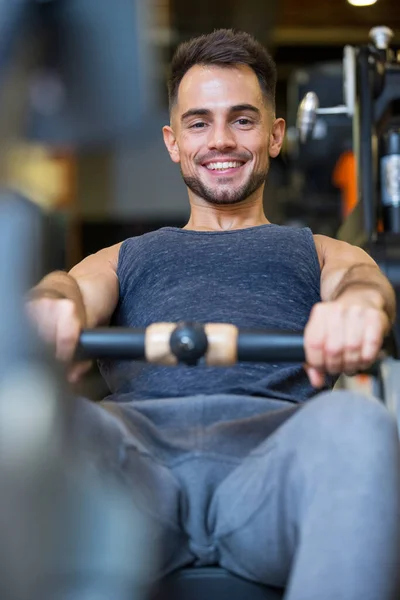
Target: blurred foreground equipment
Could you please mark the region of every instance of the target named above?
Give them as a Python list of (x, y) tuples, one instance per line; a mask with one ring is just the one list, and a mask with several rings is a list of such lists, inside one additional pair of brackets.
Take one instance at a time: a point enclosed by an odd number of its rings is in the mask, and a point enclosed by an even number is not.
[[(140, 600), (150, 579), (151, 562), (148, 525), (137, 505), (137, 494), (89, 466), (70, 433), (75, 404), (63, 384), (64, 379), (54, 361), (31, 327), (24, 310), (24, 295), (40, 276), (43, 263), (43, 221), (39, 208), (22, 197), (3, 188), (0, 192), (0, 478), (0, 597), (9, 600), (91, 600), (95, 599)], [(139, 4), (129, 0), (119, 2), (118, 11), (102, 0), (58, 0), (43, 2), (14, 1), (0, 3), (0, 89), (3, 101), (0, 105), (0, 169), (9, 142), (27, 131), (44, 141), (82, 145), (112, 140), (139, 131), (148, 107), (142, 76), (144, 72), (139, 50), (141, 25), (137, 9)]]
[(156, 62), (152, 47), (147, 37), (147, 3), (136, 0), (119, 0), (116, 7), (104, 0), (52, 0), (37, 3), (37, 9), (32, 22), (34, 35), (40, 34), (39, 61), (32, 74), (29, 91), (30, 109), (28, 121), (28, 134), (30, 138), (40, 142), (83, 146), (104, 142), (113, 142), (134, 138), (140, 135), (157, 105), (154, 87)]

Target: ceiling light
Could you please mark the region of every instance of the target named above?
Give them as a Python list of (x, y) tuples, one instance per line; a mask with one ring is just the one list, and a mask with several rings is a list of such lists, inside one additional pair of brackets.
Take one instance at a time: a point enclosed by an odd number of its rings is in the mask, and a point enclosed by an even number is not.
[(348, 0), (348, 1), (351, 5), (359, 7), (364, 6), (369, 6), (374, 4), (378, 1), (376, 0)]

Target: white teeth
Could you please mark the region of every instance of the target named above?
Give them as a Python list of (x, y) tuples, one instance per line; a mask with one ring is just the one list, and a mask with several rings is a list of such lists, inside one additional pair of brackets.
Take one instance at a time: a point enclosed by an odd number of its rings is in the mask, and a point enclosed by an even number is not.
[(241, 162), (234, 161), (231, 161), (227, 162), (223, 162), (209, 163), (206, 167), (207, 169), (212, 170), (224, 170), (230, 168), (237, 168), (242, 166)]

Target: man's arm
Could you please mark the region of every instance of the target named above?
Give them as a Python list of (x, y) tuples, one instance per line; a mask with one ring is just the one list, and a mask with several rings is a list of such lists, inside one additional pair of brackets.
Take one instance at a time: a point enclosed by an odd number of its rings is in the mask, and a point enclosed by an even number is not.
[(30, 293), (31, 299), (41, 298), (70, 299), (75, 305), (82, 322), (88, 327), (94, 327), (108, 323), (117, 305), (119, 297), (119, 285), (117, 273), (118, 256), (121, 242), (87, 257), (67, 273), (62, 271), (56, 271), (46, 275)]
[(377, 358), (385, 336), (389, 331), (395, 319), (396, 311), (395, 293), (389, 282), (372, 259), (362, 250), (349, 244), (323, 236), (314, 236), (321, 269), (320, 289), (322, 302), (314, 306), (305, 330), (306, 369), (312, 384), (317, 387), (323, 385), (325, 372), (336, 374), (343, 372), (349, 374), (365, 369)]
[(387, 313), (390, 323), (394, 323), (396, 316), (396, 300), (394, 291), (389, 281), (379, 268), (375, 261), (362, 249), (347, 243), (321, 235), (315, 235), (314, 238), (321, 268), (320, 288), (322, 301), (332, 301), (337, 299), (347, 292), (358, 293), (364, 298), (368, 298)]
[[(68, 273), (61, 271), (52, 272), (41, 280), (31, 291), (28, 297), (27, 309), (35, 324), (41, 337), (54, 347), (56, 357), (63, 362), (70, 363), (74, 358), (75, 350), (83, 327), (94, 327), (108, 323), (116, 307), (119, 297), (119, 284), (117, 276), (118, 255), (121, 244), (113, 246), (100, 251), (86, 258)], [(90, 366), (90, 362), (73, 364), (69, 370), (69, 378), (70, 382), (76, 382)]]
[(72, 269), (69, 274), (77, 283), (81, 293), (86, 312), (86, 324), (89, 328), (108, 324), (117, 305), (119, 298), (119, 283), (117, 275), (118, 258), (121, 243), (108, 247), (88, 257)]

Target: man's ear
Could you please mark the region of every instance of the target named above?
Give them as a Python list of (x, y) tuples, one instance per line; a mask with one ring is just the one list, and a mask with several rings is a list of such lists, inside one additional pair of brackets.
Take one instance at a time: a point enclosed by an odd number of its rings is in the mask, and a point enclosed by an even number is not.
[(180, 162), (180, 156), (179, 149), (176, 138), (175, 134), (171, 126), (164, 126), (162, 130), (163, 134), (164, 142), (168, 151), (173, 162), (178, 163)]
[(283, 143), (285, 131), (285, 122), (283, 118), (279, 118), (274, 121), (270, 134), (269, 149), (269, 153), (270, 157), (275, 158), (279, 153), (281, 149)]

